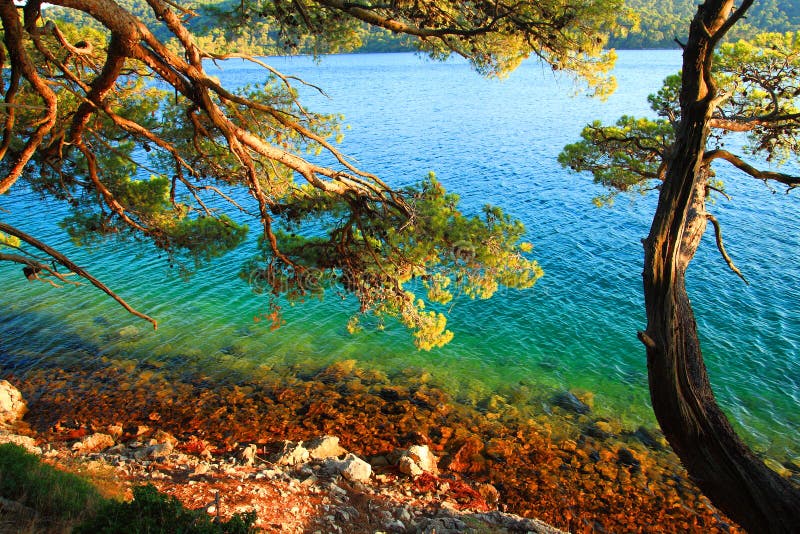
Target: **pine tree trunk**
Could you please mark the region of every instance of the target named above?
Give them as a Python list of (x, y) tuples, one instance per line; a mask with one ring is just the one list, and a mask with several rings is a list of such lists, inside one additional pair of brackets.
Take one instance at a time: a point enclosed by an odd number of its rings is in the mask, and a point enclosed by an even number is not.
[(710, 386), (700, 347), (695, 319), (685, 286), (685, 272), (698, 247), (706, 225), (705, 199), (709, 169), (703, 158), (709, 131), (709, 122), (715, 106), (715, 89), (709, 75), (714, 44), (714, 28), (719, 29), (731, 10), (732, 1), (718, 0), (702, 4), (692, 26), (690, 36), (684, 51), (683, 82), (681, 98), (682, 116), (650, 234), (645, 241), (645, 263), (643, 278), (648, 327), (640, 336), (647, 347), (649, 383), (653, 408), (663, 432), (694, 481), (719, 509), (751, 532), (800, 532), (800, 488), (771, 470), (744, 445), (717, 404)]

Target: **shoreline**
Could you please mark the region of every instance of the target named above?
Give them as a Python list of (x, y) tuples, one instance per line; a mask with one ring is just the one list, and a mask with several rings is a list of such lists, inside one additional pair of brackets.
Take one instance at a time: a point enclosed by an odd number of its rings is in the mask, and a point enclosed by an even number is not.
[(332, 364), (309, 376), (272, 376), (226, 384), (215, 383), (202, 376), (171, 376), (169, 370), (115, 368), (112, 364), (97, 369), (36, 369), (23, 378), (2, 375), (22, 391), (30, 409), (23, 422), (38, 442), (71, 444), (110, 427), (126, 429), (131, 440), (131, 429), (146, 427), (171, 434), (180, 443), (205, 440), (217, 455), (234, 455), (241, 447), (253, 445), (264, 452), (284, 441), (306, 441), (325, 435), (339, 436), (343, 448), (374, 464), (392, 466), (384, 459), (394, 451), (424, 444), (436, 456), (441, 475), (472, 487), (493, 487), (497, 493), (493, 509), (543, 521), (555, 527), (572, 532), (740, 532), (737, 527), (715, 510), (688, 479), (684, 470), (657, 433), (641, 428), (633, 433), (621, 432), (613, 422), (593, 417), (590, 407), (571, 393), (555, 400), (551, 415), (529, 418), (499, 400), (482, 411), (456, 403), (446, 393), (412, 377), (403, 384), (369, 370), (359, 369), (354, 360)]

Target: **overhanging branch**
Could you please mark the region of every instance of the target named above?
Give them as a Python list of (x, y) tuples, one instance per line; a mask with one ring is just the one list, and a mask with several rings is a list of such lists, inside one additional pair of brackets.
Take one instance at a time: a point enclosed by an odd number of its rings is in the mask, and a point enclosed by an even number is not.
[(752, 166), (737, 156), (725, 150), (719, 149), (708, 151), (704, 154), (704, 160), (707, 164), (716, 159), (721, 159), (726, 161), (753, 177), (765, 182), (771, 180), (787, 185), (789, 190), (794, 188), (800, 186), (800, 176), (796, 176), (772, 171), (764, 171)]
[(108, 287), (85, 270), (73, 262), (63, 254), (33, 237), (6, 223), (0, 222), (0, 231), (16, 237), (32, 246), (51, 257), (57, 262), (78, 275), (87, 280), (93, 285), (104, 292), (116, 301), (131, 314), (152, 323), (155, 330), (158, 322), (154, 319), (136, 310), (132, 307), (124, 300)]

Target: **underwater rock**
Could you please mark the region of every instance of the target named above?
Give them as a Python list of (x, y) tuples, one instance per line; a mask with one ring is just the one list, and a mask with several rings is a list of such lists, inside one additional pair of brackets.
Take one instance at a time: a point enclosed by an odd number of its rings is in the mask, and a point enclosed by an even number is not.
[(617, 460), (619, 464), (630, 467), (640, 467), (640, 462), (629, 449), (623, 447), (618, 450), (617, 455)]
[(777, 461), (771, 458), (766, 458), (763, 463), (773, 471), (774, 471), (783, 477), (791, 477), (792, 474), (790, 470)]
[(601, 421), (596, 421), (591, 424), (585, 429), (584, 434), (587, 436), (592, 437), (603, 440), (608, 438), (612, 436), (612, 432), (611, 427), (608, 423)]
[(591, 410), (590, 406), (582, 401), (574, 394), (568, 391), (562, 391), (554, 396), (551, 401), (551, 403), (567, 411), (579, 414), (588, 414)]
[(26, 404), (19, 390), (6, 380), (0, 380), (0, 423), (13, 423), (22, 417), (27, 410)]
[(139, 328), (133, 325), (129, 325), (124, 327), (117, 332), (118, 337), (122, 339), (129, 339), (137, 336), (140, 332)]
[(665, 440), (649, 430), (645, 426), (640, 426), (633, 435), (636, 438), (643, 444), (648, 447), (655, 450), (661, 450), (665, 448)]
[(454, 472), (465, 473), (476, 473), (484, 471), (486, 467), (486, 461), (481, 453), (484, 449), (484, 445), (482, 440), (476, 436), (469, 436), (452, 456), (447, 468)]

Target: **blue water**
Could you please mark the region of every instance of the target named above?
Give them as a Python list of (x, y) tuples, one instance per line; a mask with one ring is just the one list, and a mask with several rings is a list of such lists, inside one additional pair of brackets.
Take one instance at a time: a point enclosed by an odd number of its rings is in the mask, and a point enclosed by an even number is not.
[[(496, 393), (536, 409), (559, 389), (594, 392), (596, 413), (619, 418), (627, 428), (654, 422), (649, 405), (644, 351), (634, 334), (645, 325), (641, 284), (642, 252), (640, 241), (647, 233), (656, 198), (619, 199), (613, 208), (596, 208), (591, 200), (602, 192), (588, 177), (570, 174), (555, 161), (563, 145), (576, 140), (583, 125), (598, 118), (610, 123), (622, 114), (650, 115), (645, 97), (680, 66), (680, 54), (672, 51), (622, 51), (616, 68), (619, 90), (605, 103), (576, 94), (580, 87), (535, 62), (525, 63), (506, 80), (483, 80), (462, 62), (434, 63), (409, 54), (329, 56), (316, 63), (308, 58), (269, 58), (271, 66), (324, 88), (328, 97), (303, 89), (302, 100), (311, 110), (343, 113), (349, 126), (341, 150), (394, 186), (412, 184), (433, 170), (449, 190), (459, 193), (468, 212), (487, 202), (501, 205), (524, 222), (546, 275), (531, 291), (504, 291), (489, 301), (458, 301), (448, 323), (457, 336), (447, 347), (426, 354), (415, 351), (408, 333), (399, 324), (350, 336), (344, 326), (356, 303), (333, 297), (285, 308), (287, 325), (273, 333), (252, 319), (267, 306), (236, 277), (241, 263), (253, 250), (236, 251), (184, 281), (159, 258), (129, 244), (112, 243), (93, 250), (74, 250), (55, 223), (63, 214), (61, 205), (40, 203), (22, 190), (0, 199), (0, 217), (66, 251), (140, 309), (160, 320), (157, 333), (90, 287), (56, 289), (26, 282), (16, 267), (0, 266), (0, 352), (4, 368), (18, 371), (54, 363), (80, 361), (84, 366), (103, 359), (147, 360), (224, 377), (239, 373), (291, 372), (349, 358), (392, 375), (425, 373), (464, 402), (477, 404)], [(709, 234), (690, 270), (690, 294), (695, 305), (709, 371), (718, 399), (747, 440), (758, 449), (781, 458), (800, 455), (800, 326), (798, 204), (798, 194), (773, 194), (761, 183), (720, 167), (731, 201), (721, 199), (711, 208), (722, 224), (729, 253), (751, 283), (748, 287), (727, 270)], [(258, 82), (263, 73), (254, 65), (230, 60), (210, 73), (229, 83)]]

